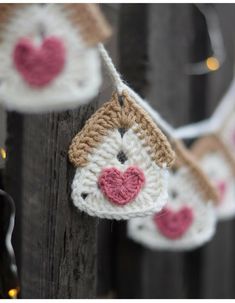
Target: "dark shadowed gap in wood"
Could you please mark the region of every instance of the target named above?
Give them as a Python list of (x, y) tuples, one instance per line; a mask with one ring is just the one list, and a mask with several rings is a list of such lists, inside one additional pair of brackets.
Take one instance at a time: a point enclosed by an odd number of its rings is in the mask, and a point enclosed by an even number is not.
[(22, 214), (22, 206), (21, 202), (22, 194), (22, 160), (23, 158), (22, 151), (23, 122), (22, 115), (14, 112), (8, 112), (7, 117), (7, 135), (6, 140), (7, 158), (5, 171), (4, 176), (4, 182), (6, 191), (11, 195), (15, 202), (16, 210), (15, 227), (13, 233), (12, 242), (15, 252), (19, 275), (21, 274), (21, 248)]
[(134, 89), (141, 94), (145, 91), (148, 84), (145, 76), (146, 72), (149, 67), (148, 54), (147, 50), (148, 46), (148, 39), (147, 16), (147, 4), (121, 4), (120, 15), (119, 40), (120, 64), (120, 71), (122, 75), (124, 80)]
[[(202, 275), (202, 263), (203, 265), (202, 256), (202, 248), (197, 249), (186, 253), (184, 255), (183, 269), (184, 273), (185, 284), (187, 284), (187, 298), (200, 298), (202, 289), (201, 287)], [(194, 29), (192, 33), (192, 42), (190, 56), (189, 58), (190, 62), (197, 62), (201, 61), (210, 56), (210, 50), (208, 44), (208, 34), (204, 16), (200, 12), (192, 3), (192, 20)], [(207, 75), (191, 75), (190, 78), (190, 86), (191, 90), (190, 103), (190, 121), (192, 122), (199, 121), (206, 118), (207, 98)]]

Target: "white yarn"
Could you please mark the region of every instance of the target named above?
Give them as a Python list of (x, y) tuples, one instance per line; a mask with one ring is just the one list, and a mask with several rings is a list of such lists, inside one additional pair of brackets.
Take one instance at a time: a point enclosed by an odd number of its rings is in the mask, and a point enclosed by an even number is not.
[(225, 182), (226, 186), (225, 194), (223, 199), (216, 208), (217, 216), (221, 220), (229, 219), (235, 217), (235, 179), (229, 162), (228, 162), (220, 151), (206, 153), (200, 158), (199, 162), (203, 170), (209, 178), (211, 182), (215, 185), (219, 182)]
[(187, 125), (179, 128), (174, 131), (174, 136), (177, 138), (183, 139), (199, 137), (200, 136), (214, 133), (220, 130), (222, 125), (226, 120), (232, 110), (234, 109), (235, 105), (235, 78), (234, 78), (231, 83), (228, 90), (227, 91), (221, 101), (220, 101), (218, 106), (211, 117), (210, 118), (200, 122)]
[[(140, 140), (135, 133), (134, 128), (138, 126), (136, 125), (126, 131), (122, 138), (118, 130), (111, 130), (107, 136), (105, 136), (103, 142), (89, 154), (88, 163), (85, 167), (78, 168), (75, 175), (72, 186), (72, 196), (73, 202), (76, 207), (92, 216), (103, 218), (120, 220), (121, 219), (129, 219), (135, 217), (140, 217), (152, 214), (161, 211), (166, 202), (167, 196), (167, 169), (158, 167), (152, 160), (150, 151), (144, 139)], [(143, 171), (145, 178), (145, 184), (135, 199), (130, 203), (120, 206), (108, 201), (97, 185), (99, 176), (103, 168), (115, 167), (123, 173), (129, 166), (136, 166)], [(127, 157), (127, 161), (122, 164), (117, 158), (119, 151), (123, 151)], [(86, 193), (87, 197), (83, 200), (82, 193)]]
[[(98, 48), (87, 48), (79, 32), (79, 28), (74, 27), (62, 5), (52, 4), (43, 6), (34, 4), (17, 10), (13, 16), (6, 25), (1, 35), (0, 58), (1, 65), (0, 74), (1, 83), (0, 86), (0, 98), (7, 109), (23, 112), (43, 112), (74, 108), (91, 100), (98, 92), (102, 81), (101, 74), (101, 65)], [(23, 78), (14, 66), (12, 58), (13, 50), (18, 40), (23, 37), (30, 37), (36, 45), (41, 43), (41, 29), (42, 27), (46, 37), (51, 36), (55, 36), (63, 40), (66, 50), (66, 62), (63, 71), (53, 81), (43, 88), (32, 88)]]
[(15, 257), (14, 250), (12, 244), (12, 234), (14, 229), (15, 221), (15, 205), (13, 200), (10, 195), (7, 194), (7, 193), (0, 189), (0, 195), (1, 195), (7, 199), (9, 206), (11, 210), (10, 218), (9, 223), (8, 229), (6, 234), (5, 243), (7, 250), (12, 259), (11, 258), (12, 265), (11, 263), (11, 268), (13, 272), (17, 273), (17, 267), (15, 263)]
[[(196, 179), (187, 167), (181, 167), (174, 175), (171, 171), (169, 182), (169, 199), (167, 205), (172, 210), (177, 211), (186, 206), (192, 209), (194, 218), (192, 224), (182, 236), (173, 240), (164, 236), (153, 221), (153, 216), (142, 218), (131, 219), (128, 223), (128, 236), (135, 241), (151, 249), (170, 250), (178, 251), (179, 250), (188, 250), (193, 249), (202, 245), (211, 239), (215, 232), (216, 222), (214, 207), (210, 201), (205, 201)], [(165, 216), (161, 212), (158, 216)], [(177, 193), (177, 196), (170, 193)]]

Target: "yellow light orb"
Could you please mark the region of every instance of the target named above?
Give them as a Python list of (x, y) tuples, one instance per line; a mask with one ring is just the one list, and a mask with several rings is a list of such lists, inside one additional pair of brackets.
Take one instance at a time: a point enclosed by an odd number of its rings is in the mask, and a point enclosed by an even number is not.
[(215, 71), (219, 69), (220, 65), (219, 60), (217, 58), (213, 57), (209, 57), (208, 59), (207, 57), (206, 64), (207, 68), (211, 71)]
[(9, 297), (12, 299), (16, 299), (19, 291), (19, 288), (13, 288), (15, 289), (10, 289), (8, 292)]
[(0, 154), (3, 160), (4, 159), (5, 160), (7, 156), (5, 149), (1, 148), (0, 149)]

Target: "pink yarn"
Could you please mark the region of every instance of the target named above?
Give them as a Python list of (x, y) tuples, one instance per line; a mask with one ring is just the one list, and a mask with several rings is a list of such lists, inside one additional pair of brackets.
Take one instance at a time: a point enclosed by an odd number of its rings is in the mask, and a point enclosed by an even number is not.
[(173, 240), (182, 237), (187, 230), (188, 230), (191, 225), (193, 221), (193, 213), (192, 209), (186, 206), (185, 206), (180, 209), (181, 210), (175, 211), (174, 211), (166, 207), (161, 212), (154, 215), (153, 219), (157, 227), (161, 234), (168, 238)]
[(134, 200), (140, 191), (143, 186), (145, 182), (145, 177), (143, 172), (139, 168), (135, 167), (129, 167), (124, 173), (120, 172), (117, 168), (113, 167), (114, 168), (110, 168), (104, 169), (101, 173), (98, 182), (99, 187), (108, 200), (118, 205), (124, 205)]
[(40, 47), (35, 47), (32, 41), (28, 38), (22, 38), (16, 43), (13, 54), (13, 59), (15, 67), (22, 76), (27, 83), (31, 86), (39, 88), (48, 85), (54, 78), (60, 74), (64, 67), (65, 61), (65, 49), (62, 40), (56, 37), (50, 36), (52, 37), (45, 38)]
[(220, 202), (223, 202), (225, 194), (227, 189), (227, 185), (225, 181), (219, 181), (216, 183), (216, 187), (218, 191), (220, 199)]

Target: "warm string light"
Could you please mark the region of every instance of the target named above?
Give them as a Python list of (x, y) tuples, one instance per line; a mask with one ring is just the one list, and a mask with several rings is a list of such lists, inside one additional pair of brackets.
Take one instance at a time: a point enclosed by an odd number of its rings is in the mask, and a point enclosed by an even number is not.
[(186, 69), (186, 73), (190, 75), (199, 75), (206, 74), (212, 72), (217, 71), (225, 61), (226, 55), (225, 47), (223, 37), (219, 20), (217, 12), (214, 5), (204, 4), (203, 5), (199, 4), (194, 4), (204, 17), (205, 19), (208, 36), (210, 41), (211, 51), (211, 56), (203, 60), (203, 61), (187, 64)]
[(5, 149), (4, 148), (0, 148), (0, 154), (3, 160), (5, 160), (7, 158), (7, 154)]
[(215, 57), (209, 57), (209, 59), (208, 57), (206, 61), (206, 65), (208, 69), (208, 70), (213, 71), (215, 71), (219, 69), (220, 68), (220, 64), (219, 60)]
[(20, 289), (19, 287), (11, 289), (8, 291), (8, 296), (12, 299), (17, 299), (18, 294)]

